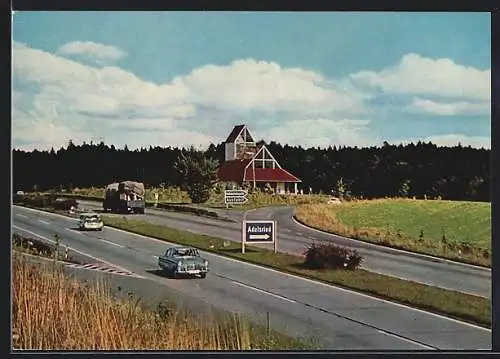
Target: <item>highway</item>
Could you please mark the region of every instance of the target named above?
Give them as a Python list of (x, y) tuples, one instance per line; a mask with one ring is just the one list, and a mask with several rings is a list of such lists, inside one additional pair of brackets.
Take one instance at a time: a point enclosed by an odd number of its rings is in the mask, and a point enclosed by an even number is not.
[[(487, 269), (397, 250), (322, 232), (314, 230), (297, 223), (293, 218), (294, 207), (269, 207), (248, 211), (246, 216), (247, 220), (257, 220), (272, 219), (277, 221), (278, 227), (278, 251), (294, 254), (303, 254), (306, 248), (313, 240), (322, 241), (331, 241), (341, 245), (357, 249), (364, 257), (363, 268), (382, 274), (484, 297), (491, 298), (491, 271)], [(133, 215), (132, 218), (180, 229), (199, 234), (205, 234), (233, 241), (241, 241), (241, 223), (244, 212), (235, 210), (211, 209), (220, 215), (232, 219), (234, 223), (187, 214), (147, 208), (145, 215)], [(103, 209), (99, 202), (79, 201), (79, 207), (97, 210)], [(273, 248), (263, 243), (262, 247)]]
[(397, 304), (242, 262), (208, 253), (201, 254), (210, 261), (211, 271), (206, 279), (180, 280), (166, 278), (158, 274), (157, 257), (170, 245), (161, 241), (106, 227), (102, 232), (82, 232), (77, 230), (75, 219), (15, 206), (13, 206), (12, 227), (13, 231), (51, 240), (56, 232), (61, 236), (63, 244), (94, 257), (128, 270), (155, 283), (151, 286), (165, 286), (182, 295), (199, 298), (220, 309), (249, 314), (252, 318), (264, 320), (267, 312), (271, 313), (273, 329), (298, 337), (314, 337), (319, 340), (323, 349), (407, 350), (456, 349), (491, 349), (491, 331), (472, 325)]

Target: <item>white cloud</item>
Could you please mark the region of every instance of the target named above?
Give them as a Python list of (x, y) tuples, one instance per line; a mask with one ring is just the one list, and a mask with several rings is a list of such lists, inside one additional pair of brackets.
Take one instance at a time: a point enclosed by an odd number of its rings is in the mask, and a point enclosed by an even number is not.
[[(34, 144), (40, 148), (61, 147), (71, 139), (77, 143), (103, 137), (106, 142), (122, 148), (126, 143), (130, 148), (153, 145), (172, 146), (206, 145), (222, 141), (235, 123), (248, 123), (252, 132), (261, 133), (265, 140), (307, 146), (354, 145), (361, 146), (378, 144), (383, 141), (369, 129), (370, 122), (365, 119), (371, 112), (364, 101), (373, 96), (360, 88), (348, 79), (332, 80), (312, 71), (296, 68), (284, 68), (275, 63), (250, 59), (238, 60), (224, 66), (206, 65), (166, 83), (158, 84), (146, 81), (129, 72), (114, 66), (94, 67), (15, 42), (13, 46), (13, 140), (16, 147), (33, 148)], [(473, 100), (443, 103), (417, 98), (405, 110), (452, 114), (481, 110)], [(354, 78), (358, 81), (398, 90), (390, 70), (379, 73), (358, 73)], [(418, 87), (416, 83), (407, 87), (412, 91)], [(401, 70), (402, 78), (410, 75)], [(469, 79), (469, 83), (479, 83), (473, 79)], [(255, 129), (251, 124), (260, 124)]]
[(417, 97), (413, 99), (412, 103), (403, 109), (403, 111), (414, 113), (424, 113), (444, 116), (467, 115), (490, 115), (490, 102), (477, 103), (473, 103), (465, 101), (446, 103), (423, 99)]
[(214, 107), (229, 111), (239, 111), (288, 112), (312, 113), (319, 114), (344, 111), (358, 111), (363, 107), (361, 94), (335, 87), (320, 75), (313, 72), (295, 68), (289, 69), (283, 68), (273, 62), (257, 61), (252, 59), (234, 61), (230, 65), (224, 66), (207, 65), (193, 71), (187, 76), (179, 80), (191, 89), (193, 101), (201, 105)]
[(146, 82), (132, 74), (116, 67), (95, 68), (39, 50), (30, 48), (21, 44), (14, 47), (13, 56), (13, 70), (15, 78), (22, 83), (37, 83), (40, 87), (39, 93), (44, 98), (51, 97), (51, 102), (55, 102), (72, 110), (107, 115), (114, 113), (118, 114), (122, 111), (138, 110), (155, 110), (161, 114), (165, 107), (176, 106), (168, 109), (169, 115), (173, 110), (177, 116), (189, 115), (193, 113), (193, 108), (183, 106), (188, 90), (182, 83), (177, 82), (159, 86), (152, 83)]
[(380, 89), (387, 93), (412, 94), (424, 94), (484, 101), (490, 101), (491, 95), (491, 70), (482, 70), (457, 64), (451, 60), (445, 58), (434, 60), (413, 53), (405, 55), (397, 65), (386, 68), (378, 72), (372, 71), (362, 71), (351, 75), (350, 78), (360, 84)]
[(429, 136), (424, 138), (415, 138), (403, 140), (395, 141), (391, 141), (391, 143), (398, 144), (400, 143), (405, 144), (412, 143), (410, 142), (416, 143), (419, 141), (426, 142), (430, 142), (438, 146), (455, 146), (460, 143), (463, 147), (471, 145), (469, 146), (476, 148), (482, 148), (491, 149), (491, 138), (486, 136), (471, 136), (463, 134), (459, 134), (453, 133), (454, 134), (449, 134)]
[(116, 47), (93, 42), (89, 41), (81, 42), (83, 41), (75, 41), (63, 45), (59, 48), (57, 52), (62, 55), (84, 55), (94, 59), (98, 61), (107, 61), (105, 60), (114, 61), (118, 60), (128, 55), (123, 51)]
[[(359, 112), (363, 107), (364, 95), (344, 86), (336, 85), (317, 73), (300, 69), (286, 69), (273, 62), (259, 62), (251, 59), (235, 61), (227, 66), (209, 65), (196, 69), (186, 76), (180, 76), (165, 84), (156, 84), (142, 80), (133, 74), (116, 67), (96, 68), (15, 42), (13, 46), (13, 69), (15, 90), (23, 93), (28, 86), (37, 85), (31, 101), (23, 106), (26, 116), (14, 116), (14, 139), (25, 141), (45, 141), (48, 145), (54, 143), (67, 143), (70, 137), (75, 141), (104, 136), (108, 142), (116, 138), (116, 145), (124, 145), (158, 143), (164, 145), (187, 145), (199, 143), (219, 142), (222, 138), (216, 138), (196, 123), (207, 118), (199, 118), (197, 113), (208, 114), (213, 122), (208, 131), (248, 115), (257, 116), (261, 113), (272, 113), (284, 118), (302, 118), (346, 112)], [(36, 132), (25, 133), (27, 124), (35, 121), (39, 126)], [(43, 136), (43, 127), (52, 132), (50, 136)], [(218, 119), (224, 119), (224, 123), (219, 123)]]
[[(314, 147), (318, 146), (323, 147), (345, 145), (370, 146), (379, 142), (368, 129), (370, 121), (364, 120), (338, 119), (339, 120), (323, 119), (318, 119), (296, 120), (288, 122), (282, 126), (270, 128), (261, 135), (267, 141), (275, 141), (283, 144), (300, 145), (304, 147)], [(257, 132), (255, 135), (260, 138)]]

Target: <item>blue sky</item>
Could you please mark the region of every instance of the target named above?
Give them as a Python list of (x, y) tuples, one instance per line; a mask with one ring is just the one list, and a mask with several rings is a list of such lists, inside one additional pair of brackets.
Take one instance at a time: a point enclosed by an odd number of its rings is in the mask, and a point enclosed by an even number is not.
[(209, 142), (222, 142), (235, 124), (246, 123), (256, 137), (306, 146), (351, 145), (366, 146), (428, 139), (442, 145), (461, 144), (490, 147), (490, 15), (486, 13), (329, 13), (157, 12), (15, 12), (13, 19), (13, 146), (27, 149), (59, 147), (71, 139), (78, 142), (101, 139), (119, 146), (137, 147), (153, 145), (206, 146)]

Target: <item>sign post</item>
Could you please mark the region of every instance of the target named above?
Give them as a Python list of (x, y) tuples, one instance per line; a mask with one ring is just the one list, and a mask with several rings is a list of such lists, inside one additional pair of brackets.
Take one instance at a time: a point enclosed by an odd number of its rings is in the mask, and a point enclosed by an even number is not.
[(224, 201), (226, 205), (226, 208), (228, 208), (230, 203), (231, 204), (243, 204), (248, 202), (248, 198), (246, 197), (248, 193), (246, 190), (225, 190), (224, 197)]
[(242, 253), (245, 254), (245, 247), (246, 243), (274, 243), (274, 253), (277, 253), (277, 239), (276, 232), (277, 222), (272, 220), (244, 220), (242, 227)]

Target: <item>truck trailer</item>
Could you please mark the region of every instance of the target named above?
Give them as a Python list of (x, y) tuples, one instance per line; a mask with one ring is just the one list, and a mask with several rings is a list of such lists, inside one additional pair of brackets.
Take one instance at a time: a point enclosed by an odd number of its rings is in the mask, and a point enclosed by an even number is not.
[(110, 211), (120, 213), (136, 213), (143, 214), (145, 207), (145, 191), (144, 184), (140, 182), (130, 181), (123, 181), (121, 182), (117, 182), (110, 184), (106, 187), (103, 208), (105, 212)]

